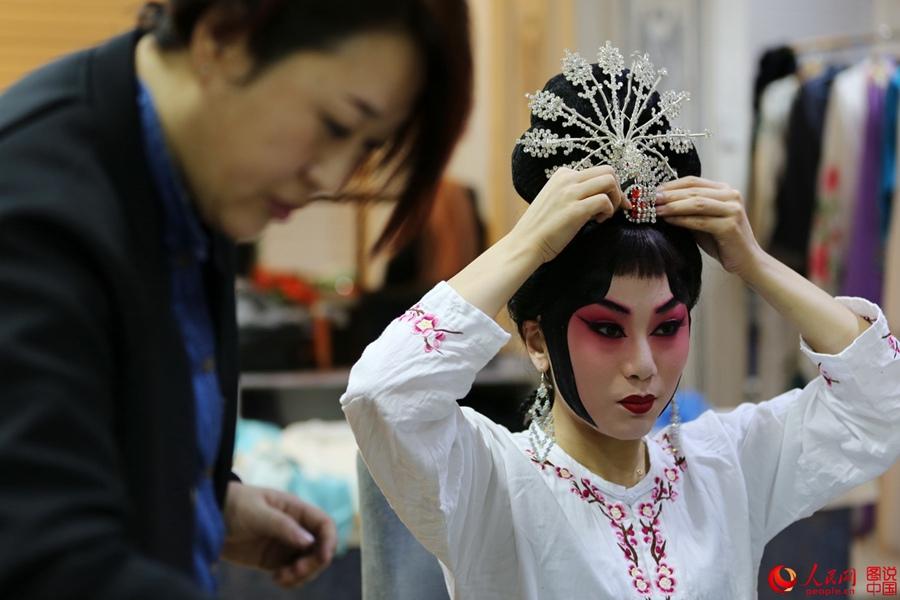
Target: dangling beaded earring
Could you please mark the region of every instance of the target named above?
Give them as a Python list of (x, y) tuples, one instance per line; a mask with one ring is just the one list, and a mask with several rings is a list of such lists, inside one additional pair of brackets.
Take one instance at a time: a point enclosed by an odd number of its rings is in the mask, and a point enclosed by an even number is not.
[(553, 392), (552, 386), (548, 385), (546, 374), (541, 372), (541, 382), (536, 392), (534, 401), (528, 411), (530, 421), (529, 428), (529, 437), (536, 462), (543, 464), (555, 442), (554, 431), (554, 425), (551, 408), (552, 408)]
[(677, 392), (672, 398), (671, 402), (672, 406), (670, 436), (670, 442), (673, 448), (676, 452), (680, 453), (680, 428), (681, 422), (677, 399)]

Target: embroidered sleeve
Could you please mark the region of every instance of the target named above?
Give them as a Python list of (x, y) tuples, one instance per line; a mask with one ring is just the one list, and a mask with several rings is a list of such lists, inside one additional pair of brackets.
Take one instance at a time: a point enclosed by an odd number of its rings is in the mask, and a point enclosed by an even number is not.
[(439, 350), (447, 335), (462, 335), (463, 331), (454, 331), (449, 329), (438, 327), (441, 323), (441, 319), (434, 314), (425, 311), (420, 305), (416, 305), (398, 318), (399, 321), (408, 322), (412, 325), (411, 330), (414, 335), (421, 337), (424, 343), (424, 350), (426, 353), (436, 351), (442, 354)]
[[(737, 463), (731, 473), (721, 472), (723, 487), (737, 488), (747, 499), (752, 537), (760, 554), (765, 543), (787, 525), (812, 513), (843, 493), (880, 475), (900, 457), (900, 353), (880, 308), (864, 300), (842, 298), (842, 302), (872, 325), (838, 355), (816, 354), (803, 342), (803, 351), (818, 368), (820, 374), (803, 389), (790, 391), (772, 400), (755, 405), (745, 404), (727, 413), (710, 414), (684, 426), (684, 432), (706, 436), (719, 447), (705, 450), (733, 456)], [(735, 482), (733, 474), (740, 474), (741, 479)]]
[(390, 324), (380, 337), (367, 348), (351, 372), (348, 388), (340, 402), (353, 430), (362, 455), (372, 475), (399, 516), (422, 543), (448, 566), (455, 565), (448, 539), (479, 514), (479, 503), (472, 498), (484, 493), (493, 473), (492, 455), (476, 420), (456, 402), (467, 394), (477, 374), (508, 340), (510, 336), (488, 317), (462, 299), (447, 283), (440, 283), (417, 304)]
[(801, 349), (818, 368), (821, 377), (827, 387), (839, 394), (840, 385), (846, 384), (842, 380), (847, 379), (846, 385), (853, 385), (848, 381), (855, 378), (857, 386), (863, 380), (873, 377), (880, 377), (882, 368), (886, 367), (900, 356), (900, 345), (888, 326), (886, 319), (878, 306), (863, 299), (842, 297), (837, 299), (870, 324), (869, 329), (864, 332), (839, 354), (831, 355), (814, 352), (805, 341), (801, 339)]

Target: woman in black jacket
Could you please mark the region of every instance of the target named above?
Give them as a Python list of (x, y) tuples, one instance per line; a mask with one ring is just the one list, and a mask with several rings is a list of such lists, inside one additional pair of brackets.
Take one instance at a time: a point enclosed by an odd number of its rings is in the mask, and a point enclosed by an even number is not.
[(140, 29), (37, 70), (0, 96), (0, 598), (199, 598), (215, 591), (214, 564), (220, 557), (267, 569), (284, 586), (305, 582), (330, 562), (336, 536), (326, 515), (286, 494), (241, 484), (231, 473), (237, 382), (232, 242), (256, 236), (271, 219), (282, 219), (317, 198), (335, 198), (361, 172), (404, 176), (397, 207), (380, 242), (381, 247), (407, 238), (427, 213), (433, 189), (464, 123), (471, 96), (471, 60), (464, 0), (171, 0), (146, 12)]

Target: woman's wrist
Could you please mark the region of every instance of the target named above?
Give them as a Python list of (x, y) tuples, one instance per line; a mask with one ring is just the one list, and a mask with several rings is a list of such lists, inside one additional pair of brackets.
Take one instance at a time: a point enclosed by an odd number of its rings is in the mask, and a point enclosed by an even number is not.
[(826, 354), (838, 354), (868, 327), (868, 323), (807, 279), (765, 252), (760, 251), (760, 256), (754, 260), (753, 267), (741, 274), (745, 282), (784, 317), (796, 327), (804, 339), (814, 351)]
[(525, 280), (530, 275), (545, 262), (538, 244), (514, 229), (499, 240), (497, 245), (502, 247), (504, 254), (512, 265), (517, 265), (525, 274)]
[(758, 292), (760, 292), (772, 281), (772, 277), (776, 274), (779, 268), (789, 268), (760, 248), (754, 252), (743, 269), (736, 273), (746, 284)]
[(493, 317), (532, 273), (542, 264), (539, 251), (534, 248), (534, 244), (516, 233), (511, 232), (502, 238), (448, 282), (460, 296), (486, 314)]

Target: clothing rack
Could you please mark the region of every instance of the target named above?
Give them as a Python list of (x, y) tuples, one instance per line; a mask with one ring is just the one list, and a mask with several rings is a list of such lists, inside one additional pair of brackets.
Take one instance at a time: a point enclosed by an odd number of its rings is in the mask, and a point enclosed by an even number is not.
[(876, 31), (857, 34), (842, 34), (813, 37), (793, 42), (790, 45), (797, 54), (829, 52), (871, 46), (878, 46), (890, 43), (900, 42), (895, 36), (895, 31), (887, 25), (883, 24), (878, 27)]

